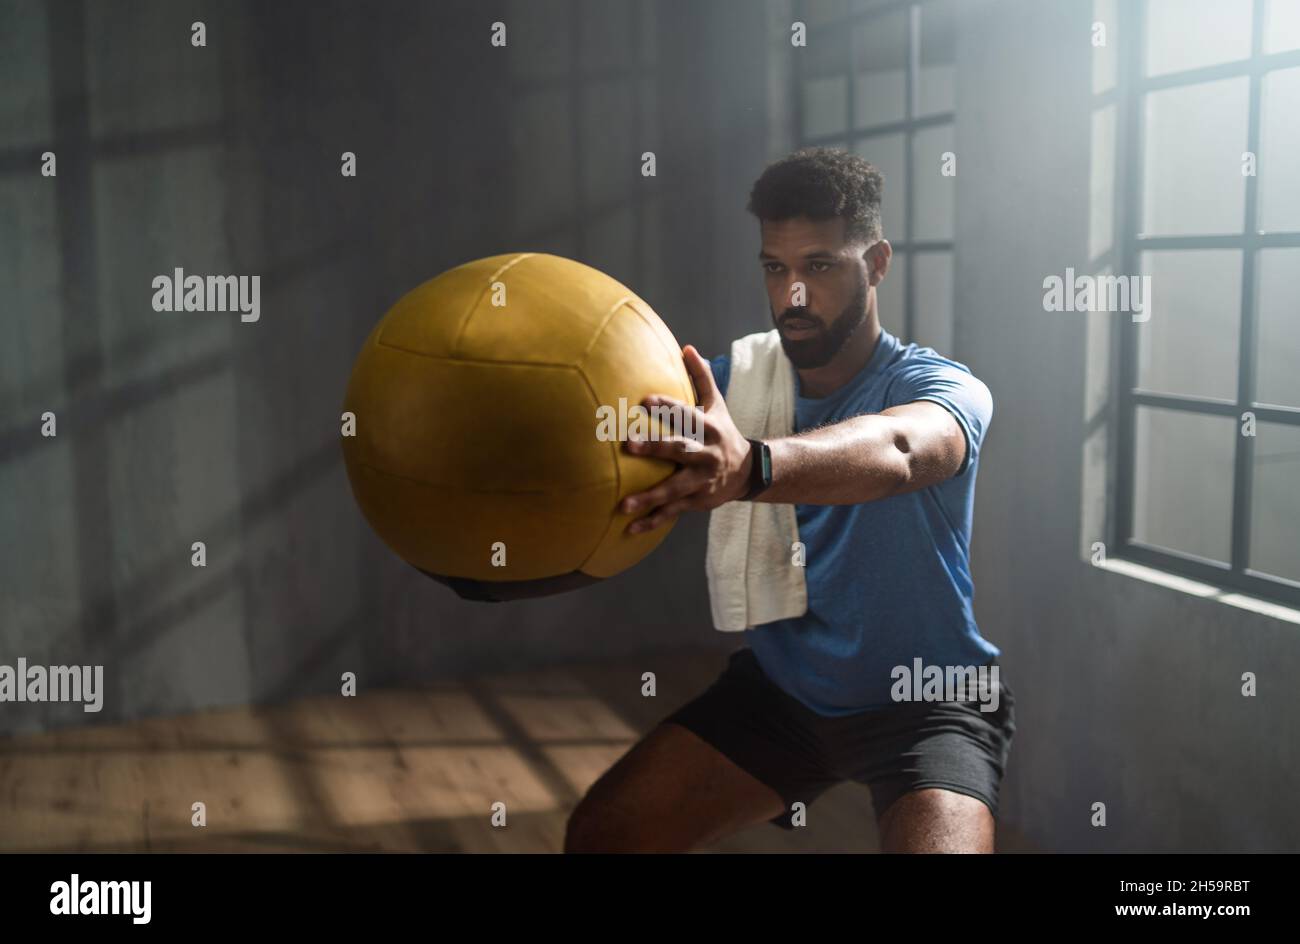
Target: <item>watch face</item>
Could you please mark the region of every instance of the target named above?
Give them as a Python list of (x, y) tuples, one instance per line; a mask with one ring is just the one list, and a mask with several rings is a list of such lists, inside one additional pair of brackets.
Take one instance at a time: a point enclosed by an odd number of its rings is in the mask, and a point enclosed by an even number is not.
[(771, 455), (770, 448), (766, 442), (754, 441), (753, 445), (757, 451), (751, 477), (753, 487), (760, 489), (765, 488), (771, 484)]

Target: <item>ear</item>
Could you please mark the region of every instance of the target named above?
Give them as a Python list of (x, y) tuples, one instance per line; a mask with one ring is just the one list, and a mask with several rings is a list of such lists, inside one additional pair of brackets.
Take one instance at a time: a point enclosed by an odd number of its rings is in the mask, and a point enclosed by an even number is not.
[(873, 287), (878, 285), (887, 274), (892, 256), (892, 248), (887, 240), (881, 239), (876, 242), (864, 252), (864, 258), (869, 270), (869, 284)]

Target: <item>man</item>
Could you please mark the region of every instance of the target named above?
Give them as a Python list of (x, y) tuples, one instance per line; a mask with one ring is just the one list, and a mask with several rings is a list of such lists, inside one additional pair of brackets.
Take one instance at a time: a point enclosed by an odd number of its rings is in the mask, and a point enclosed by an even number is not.
[[(973, 616), (968, 554), (978, 453), (992, 409), (989, 391), (965, 367), (881, 330), (876, 289), (888, 272), (892, 251), (880, 228), (881, 174), (866, 161), (842, 151), (820, 148), (801, 151), (768, 167), (753, 187), (748, 208), (761, 223), (761, 263), (779, 343), (796, 375), (793, 434), (764, 443), (749, 440), (736, 428), (723, 396), (732, 378), (729, 356), (707, 361), (690, 345), (683, 353), (698, 394), (703, 444), (679, 438), (626, 444), (631, 452), (674, 460), (681, 468), (659, 486), (625, 500), (624, 510), (639, 514), (630, 531), (659, 527), (686, 511), (704, 511), (741, 499), (795, 505), (799, 540), (806, 547), (806, 613), (747, 629), (747, 641), (712, 688), (666, 719), (598, 780), (570, 817), (565, 851), (685, 851), (765, 820), (793, 829), (822, 791), (846, 779), (870, 785), (884, 851), (992, 852), (999, 785), (1014, 729), (1012, 692), (1001, 683), (992, 709), (969, 698), (901, 701), (913, 687), (895, 685), (901, 666), (981, 667), (996, 679), (997, 648), (981, 637)], [(668, 397), (650, 397), (645, 406), (675, 405)]]

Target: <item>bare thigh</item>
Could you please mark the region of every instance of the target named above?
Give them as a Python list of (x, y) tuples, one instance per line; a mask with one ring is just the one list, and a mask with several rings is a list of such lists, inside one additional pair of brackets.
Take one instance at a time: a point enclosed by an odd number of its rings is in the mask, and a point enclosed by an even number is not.
[(685, 727), (665, 722), (654, 729), (598, 779), (571, 815), (565, 837), (565, 852), (682, 852), (714, 842), (745, 827), (771, 819), (785, 808), (780, 795), (745, 771)]
[(990, 853), (994, 851), (995, 821), (988, 807), (979, 799), (953, 791), (936, 788), (927, 788), (908, 792), (892, 803), (880, 818), (882, 852), (897, 852)]

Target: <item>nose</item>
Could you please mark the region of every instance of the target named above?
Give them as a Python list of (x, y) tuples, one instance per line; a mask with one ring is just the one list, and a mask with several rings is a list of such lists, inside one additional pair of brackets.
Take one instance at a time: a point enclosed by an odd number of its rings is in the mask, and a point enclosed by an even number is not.
[[(785, 282), (779, 302), (778, 310), (784, 310), (790, 308), (806, 310), (810, 307), (811, 302), (806, 284), (801, 281), (797, 276), (792, 273)], [(801, 297), (795, 293), (802, 287)]]

